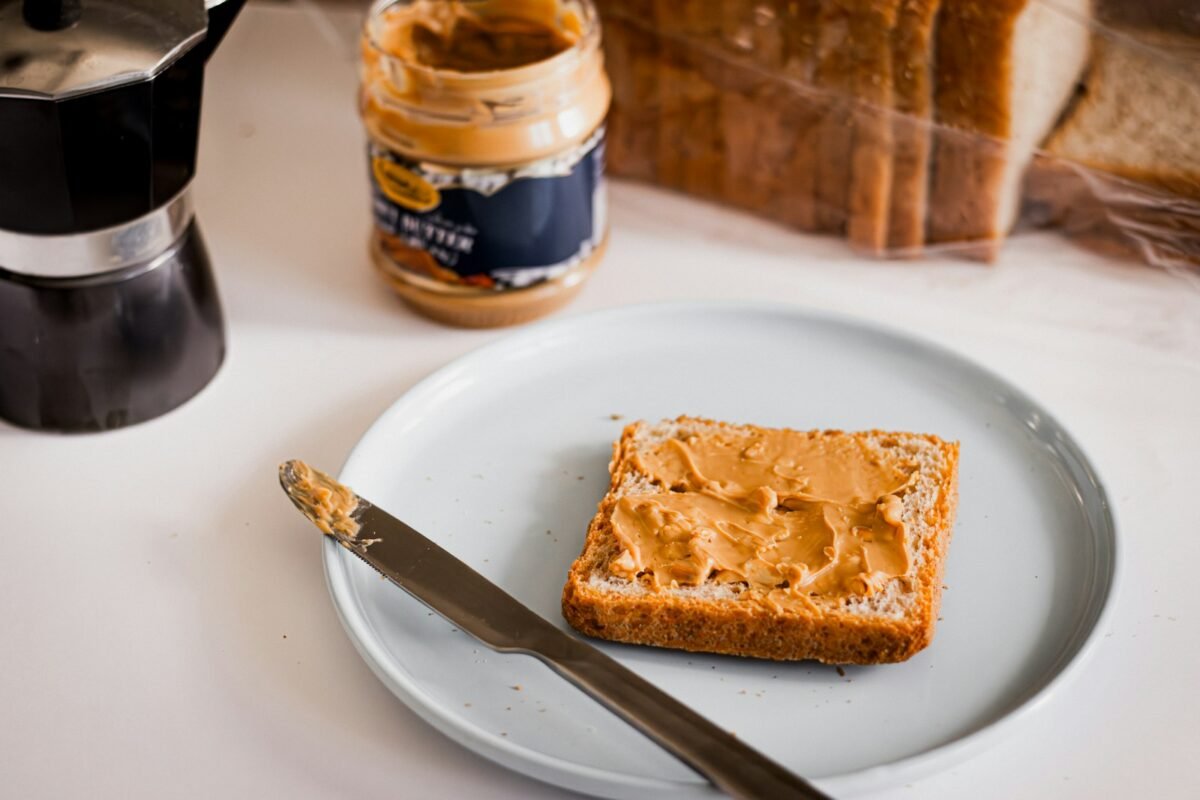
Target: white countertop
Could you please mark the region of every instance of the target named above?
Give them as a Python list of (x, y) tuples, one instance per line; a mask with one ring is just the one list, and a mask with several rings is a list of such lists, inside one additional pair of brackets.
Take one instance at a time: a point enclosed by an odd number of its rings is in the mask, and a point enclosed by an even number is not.
[[(336, 469), (370, 421), (417, 380), (462, 353), (504, 334), (445, 329), (411, 315), (381, 287), (368, 266), (366, 169), (354, 98), (356, 71), (332, 35), (352, 14), (323, 29), (293, 8), (253, 6), (244, 13), (210, 66), (196, 199), (228, 316), (229, 357), (215, 381), (189, 404), (153, 422), (104, 435), (62, 436), (30, 433), (0, 424), (0, 527), (9, 544), (0, 563), (0, 791), (4, 797), (445, 797), (556, 798), (567, 794), (504, 770), (454, 744), (416, 718), (371, 675), (340, 628), (325, 588), (319, 543), (277, 489), (275, 465), (295, 455)], [(946, 260), (882, 264), (856, 259), (839, 242), (791, 234), (758, 220), (651, 189), (618, 183), (612, 189), (613, 242), (605, 263), (567, 314), (636, 302), (688, 298), (762, 298), (870, 318), (947, 345), (998, 372), (1044, 403), (1074, 433), (1097, 465), (1114, 501), (1125, 553), (1123, 589), (1091, 663), (1007, 740), (947, 772), (875, 795), (880, 798), (1194, 797), (1193, 755), (1200, 742), (1200, 595), (1193, 582), (1200, 551), (1193, 500), (1200, 461), (1200, 283), (1141, 265), (1105, 261), (1043, 233), (1017, 237), (995, 267)]]

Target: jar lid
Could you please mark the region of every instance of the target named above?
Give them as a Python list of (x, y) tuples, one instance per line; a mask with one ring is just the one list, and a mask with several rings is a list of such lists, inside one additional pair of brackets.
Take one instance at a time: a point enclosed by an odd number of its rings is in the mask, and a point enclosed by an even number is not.
[(218, 4), (212, 0), (0, 0), (0, 97), (30, 97), (54, 100), (150, 79), (205, 37), (207, 26), (206, 7)]

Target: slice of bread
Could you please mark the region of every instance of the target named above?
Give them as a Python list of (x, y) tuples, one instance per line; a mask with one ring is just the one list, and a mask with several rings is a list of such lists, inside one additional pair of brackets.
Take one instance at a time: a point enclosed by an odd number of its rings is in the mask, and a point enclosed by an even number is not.
[(888, 240), (889, 205), (893, 183), (893, 77), (891, 41), (897, 22), (900, 0), (865, 0), (856, 4), (851, 17), (851, 36), (848, 45), (853, 52), (854, 93), (850, 100), (853, 105), (853, 146), (850, 165), (847, 234), (851, 247), (877, 256), (885, 251)]
[(915, 255), (924, 244), (931, 160), (934, 71), (934, 36), (936, 15), (942, 0), (902, 0), (891, 44), (894, 107), (893, 130), (892, 190), (889, 205), (888, 248), (894, 256)]
[(814, 195), (816, 230), (840, 235), (845, 233), (850, 175), (850, 163), (853, 141), (852, 109), (847, 99), (853, 95), (854, 79), (850, 43), (853, 0), (822, 0), (817, 21), (816, 58), (814, 82), (818, 92), (815, 110), (819, 117), (815, 139), (817, 148), (813, 158), (814, 172)]
[(821, 119), (817, 139), (815, 200), (818, 230), (847, 235), (852, 245), (873, 252), (881, 251), (886, 239), (887, 207), (891, 185), (891, 134), (888, 110), (891, 106), (891, 65), (889, 41), (896, 17), (897, 0), (822, 0), (818, 17), (816, 82), (823, 95), (819, 104)]
[[(708, 12), (720, 22), (719, 51), (708, 58), (724, 65), (720, 83), (719, 110), (719, 133), (723, 139), (720, 166), (720, 200), (756, 212), (771, 212), (783, 205), (789, 188), (781, 184), (780, 167), (791, 148), (792, 136), (786, 115), (788, 88), (780, 77), (784, 56), (785, 29), (783, 0), (752, 2), (748, 0), (733, 0), (719, 4), (709, 4)], [(710, 44), (696, 39), (691, 43), (700, 58)]]
[(706, 0), (653, 0), (654, 30), (659, 36), (659, 95), (658, 184), (703, 197), (714, 198), (718, 192), (724, 148), (721, 143), (719, 116), (719, 90), (705, 71), (712, 70), (712, 61), (696, 47), (696, 41), (711, 41), (720, 34), (720, 20), (711, 13)]
[(783, 223), (805, 231), (817, 230), (815, 199), (816, 164), (818, 159), (818, 136), (821, 114), (814, 87), (817, 49), (817, 24), (821, 0), (796, 0), (787, 3), (784, 16), (785, 46), (784, 76), (788, 93), (784, 124), (790, 135), (789, 147), (780, 169), (783, 186), (781, 201), (777, 214)]
[[(641, 421), (628, 426), (614, 446), (609, 489), (589, 527), (583, 552), (570, 569), (562, 600), (564, 618), (579, 631), (598, 638), (686, 650), (782, 660), (814, 659), (828, 663), (872, 664), (904, 661), (931, 643), (941, 596), (943, 566), (956, 510), (958, 446), (933, 436), (910, 433), (771, 430), (685, 417), (652, 425)], [(893, 493), (899, 505), (890, 518), (878, 507), (889, 523), (903, 521), (900, 542), (906, 557), (904, 572), (873, 582), (863, 591), (808, 593), (797, 589), (797, 603), (780, 604), (772, 598), (788, 584), (768, 590), (758, 583), (725, 579), (716, 570), (701, 582), (672, 582), (643, 572), (628, 578), (629, 555), (613, 526), (622, 498), (677, 498), (683, 487), (661, 485), (646, 469), (644, 459), (677, 441), (717, 440), (743, 454), (767, 435), (781, 435), (838, 452), (841, 447), (907, 481)], [(797, 574), (811, 575), (802, 564)], [(831, 472), (842, 470), (841, 463), (832, 465)], [(866, 498), (868, 510), (877, 498)]]
[(1153, 186), (1183, 197), (1200, 198), (1200, 137), (1195, 128), (1200, 119), (1200, 39), (1160, 33), (1128, 32), (1116, 38), (1110, 32), (1094, 37), (1094, 56), (1081, 95), (1044, 145), (1045, 152), (1058, 159)]
[(1017, 217), (1022, 176), (1038, 145), (1054, 125), (1070, 97), (1088, 58), (1092, 0), (944, 0), (937, 21), (935, 97), (937, 132), (927, 237), (933, 243), (958, 243), (964, 253), (992, 260)]
[(1122, 244), (1151, 263), (1182, 266), (1200, 264), (1200, 141), (1193, 129), (1200, 116), (1200, 39), (1150, 31), (1112, 30), (1094, 38), (1092, 63), (1074, 104), (1044, 146), (1026, 180), (1025, 191), (1031, 221), (1053, 225), (1089, 244)]
[(603, 15), (605, 66), (612, 82), (613, 96), (608, 121), (606, 152), (607, 166), (615, 174), (652, 181), (657, 173), (658, 110), (660, 105), (657, 69), (660, 45), (652, 30), (637, 22), (641, 9), (630, 8), (632, 0), (604, 0), (597, 5)]

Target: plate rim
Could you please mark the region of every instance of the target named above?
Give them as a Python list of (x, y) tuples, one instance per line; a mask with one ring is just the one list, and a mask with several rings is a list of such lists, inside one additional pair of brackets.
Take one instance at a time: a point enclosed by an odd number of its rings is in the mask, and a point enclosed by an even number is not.
[[(1081, 617), (1085, 618), (1099, 604), (1091, 625), (1074, 651), (1037, 690), (991, 721), (959, 737), (913, 755), (858, 770), (812, 779), (825, 791), (840, 794), (856, 794), (922, 778), (968, 758), (1009, 733), (1013, 727), (1044, 707), (1053, 694), (1074, 679), (1095, 654), (1102, 630), (1113, 613), (1124, 570), (1124, 554), (1114, 507), (1099, 471), (1067, 427), (1041, 403), (1000, 374), (941, 343), (878, 322), (796, 304), (761, 301), (674, 301), (629, 304), (540, 321), (463, 353), (422, 378), (393, 401), (360, 435), (337, 474), (344, 477), (373, 433), (455, 377), (498, 352), (518, 350), (559, 329), (569, 330), (623, 317), (707, 312), (782, 316), (801, 322), (843, 328), (902, 343), (984, 380), (1026, 406), (1037, 410), (1045, 424), (1059, 433), (1058, 443), (1088, 478), (1101, 510), (1096, 540), (1097, 584)], [(366, 616), (347, 567), (355, 560), (326, 537), (322, 551), (327, 587), (339, 620), (359, 655), (390, 691), (427, 723), (457, 743), (503, 767), (563, 788), (609, 797), (668, 797), (716, 794), (700, 776), (685, 781), (639, 776), (581, 764), (508, 741), (464, 720), (435, 701), (391, 659)]]

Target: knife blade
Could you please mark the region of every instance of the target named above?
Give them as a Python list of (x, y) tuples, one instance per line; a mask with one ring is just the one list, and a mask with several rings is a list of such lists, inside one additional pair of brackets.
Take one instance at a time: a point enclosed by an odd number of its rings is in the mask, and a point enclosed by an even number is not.
[(830, 800), (827, 795), (596, 649), (559, 629), (429, 539), (327, 475), (295, 459), (280, 466), (280, 483), (290, 499), (320, 530), (432, 610), (495, 651), (534, 656), (693, 769), (718, 788), (734, 798), (799, 798)]

